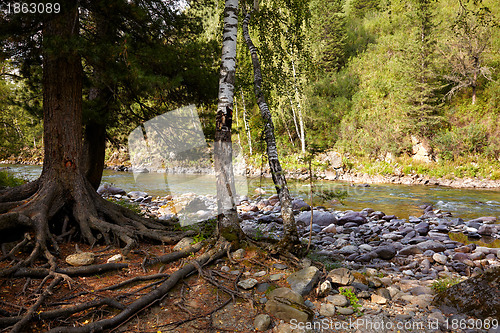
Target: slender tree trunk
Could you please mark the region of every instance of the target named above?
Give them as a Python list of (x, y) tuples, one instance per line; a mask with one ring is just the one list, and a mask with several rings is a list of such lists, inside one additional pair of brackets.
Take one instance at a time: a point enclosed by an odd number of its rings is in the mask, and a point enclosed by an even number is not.
[(238, 145), (241, 153), (243, 150), (243, 148), (241, 142), (240, 130), (239, 123), (239, 117), (237, 103), (236, 96), (234, 99), (234, 106), (236, 118), (236, 125), (238, 129), (237, 138), (238, 136)]
[(301, 105), (300, 100), (300, 96), (297, 83), (296, 72), (294, 62), (292, 59), (292, 66), (294, 81), (295, 92), (295, 96), (297, 104), (298, 117), (299, 121), (300, 132), (301, 150), (302, 154), (305, 154), (306, 151), (305, 146), (305, 131), (303, 118)]
[(218, 235), (232, 242), (240, 240), (243, 235), (239, 223), (236, 207), (236, 196), (232, 163), (232, 149), (231, 134), (236, 64), (237, 30), (238, 22), (238, 0), (226, 0), (225, 4), (223, 41), (219, 83), (219, 90), (218, 105), (216, 119), (216, 130), (214, 146), (214, 161), (216, 176), (217, 197), (218, 211)]
[(273, 120), (262, 90), (262, 77), (260, 64), (256, 48), (251, 40), (248, 28), (248, 25), (252, 14), (246, 13), (243, 23), (243, 34), (251, 55), (254, 72), (254, 83), (255, 93), (258, 105), (265, 124), (265, 134), (268, 159), (273, 181), (275, 185), (281, 204), (281, 212), (283, 221), (284, 235), (280, 243), (280, 247), (290, 249), (299, 244), (298, 234), (292, 208), (291, 199), (284, 174), (279, 161), (274, 132)]
[(243, 108), (243, 118), (245, 129), (247, 136), (248, 143), (249, 147), (249, 155), (251, 156), (253, 152), (252, 149), (252, 141), (250, 129), (248, 123), (246, 116), (246, 105), (244, 97), (243, 91), (241, 91)]
[(295, 110), (294, 104), (291, 97), (289, 93), (287, 91), (287, 94), (290, 104), (292, 112), (293, 119), (297, 136), (299, 139), (300, 141), (301, 135), (299, 129), (297, 120), (297, 116)]

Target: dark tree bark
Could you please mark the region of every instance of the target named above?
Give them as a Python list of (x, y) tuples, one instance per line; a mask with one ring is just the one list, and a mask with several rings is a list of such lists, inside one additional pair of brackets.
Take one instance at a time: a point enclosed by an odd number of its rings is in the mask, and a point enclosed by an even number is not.
[[(106, 125), (105, 121), (108, 120), (110, 104), (113, 98), (112, 93), (109, 88), (103, 84), (104, 74), (106, 63), (113, 60), (109, 59), (109, 55), (101, 55), (97, 63), (93, 64), (92, 86), (89, 92), (89, 99), (92, 108), (89, 119), (85, 120), (84, 141), (84, 160), (86, 172), (86, 176), (93, 188), (97, 190), (101, 182), (104, 166), (106, 142)], [(106, 13), (103, 13), (96, 7), (94, 15), (96, 35), (99, 41), (104, 41), (114, 35), (111, 26), (107, 20)]]
[(143, 218), (124, 208), (101, 198), (87, 178), (83, 149), (82, 116), (82, 68), (81, 59), (76, 46), (79, 31), (77, 3), (61, 8), (61, 14), (55, 15), (43, 26), (43, 90), (44, 140), (45, 144), (43, 169), (40, 178), (32, 184), (0, 193), (0, 231), (24, 228), (35, 232), (35, 248), (27, 259), (0, 271), (0, 276), (13, 274), (21, 267), (31, 265), (41, 254), (50, 262), (52, 272), (56, 269), (55, 256), (51, 253), (59, 251), (55, 236), (68, 233), (63, 222), (66, 218), (82, 238), (92, 245), (99, 239), (103, 239), (107, 244), (117, 241), (125, 245), (122, 250), (126, 255), (135, 244), (138, 236), (169, 243), (179, 239), (183, 236), (168, 231), (168, 222), (164, 224), (153, 220)]
[(256, 47), (254, 45), (250, 37), (248, 26), (251, 17), (251, 13), (246, 13), (243, 23), (243, 34), (252, 59), (254, 74), (254, 82), (255, 94), (261, 115), (264, 120), (266, 145), (269, 164), (273, 180), (280, 200), (284, 231), (284, 235), (278, 246), (287, 250), (291, 250), (300, 243), (292, 208), (291, 199), (286, 180), (279, 161), (272, 117), (263, 92), (262, 91), (262, 76), (261, 69)]

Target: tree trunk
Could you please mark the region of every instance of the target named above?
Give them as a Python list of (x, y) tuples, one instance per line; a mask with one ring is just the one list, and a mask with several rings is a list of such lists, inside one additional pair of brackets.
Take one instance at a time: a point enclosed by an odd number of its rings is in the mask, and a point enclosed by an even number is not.
[(282, 248), (291, 249), (300, 243), (292, 208), (291, 199), (284, 174), (279, 161), (274, 132), (274, 127), (272, 117), (263, 93), (261, 89), (262, 83), (262, 77), (260, 64), (256, 49), (250, 37), (248, 26), (251, 17), (251, 13), (246, 13), (243, 23), (243, 34), (251, 55), (254, 72), (254, 83), (255, 93), (258, 105), (265, 124), (265, 134), (268, 159), (273, 181), (275, 185), (281, 204), (281, 212), (283, 221), (284, 235), (279, 245)]
[(222, 55), (220, 71), (218, 105), (216, 119), (216, 129), (214, 147), (214, 163), (216, 175), (217, 198), (218, 210), (218, 235), (232, 242), (238, 242), (243, 235), (239, 223), (236, 207), (236, 196), (232, 163), (232, 147), (231, 134), (236, 63), (237, 30), (238, 22), (238, 0), (226, 0), (225, 4)]
[(305, 149), (305, 131), (303, 118), (301, 105), (300, 102), (300, 96), (298, 88), (296, 74), (294, 62), (295, 61), (291, 60), (294, 80), (295, 94), (295, 96), (297, 100), (297, 106), (299, 122), (300, 132), (301, 150), (302, 154), (305, 154), (306, 150)]
[(246, 105), (244, 97), (243, 91), (241, 91), (243, 108), (243, 118), (245, 129), (247, 136), (248, 143), (249, 147), (249, 156), (252, 156), (253, 152), (252, 147), (252, 142), (250, 129), (247, 121), (246, 114)]
[(62, 181), (63, 186), (68, 185), (68, 181), (73, 180), (76, 175), (81, 173), (82, 139), (82, 69), (80, 56), (73, 50), (63, 50), (57, 49), (57, 44), (65, 42), (69, 44), (74, 42), (78, 35), (78, 14), (77, 7), (73, 6), (70, 10), (47, 22), (44, 27), (43, 32), (45, 53), (43, 59), (43, 102), (44, 124), (44, 137), (45, 149), (42, 179), (48, 175)]
[[(101, 182), (104, 166), (106, 142), (106, 121), (109, 115), (110, 102), (113, 98), (112, 93), (108, 87), (103, 83), (105, 67), (107, 64), (115, 60), (107, 54), (101, 55), (95, 63), (91, 64), (93, 68), (92, 83), (89, 93), (89, 99), (92, 109), (90, 113), (90, 118), (85, 121), (84, 140), (84, 152), (86, 176), (93, 188), (97, 190)], [(116, 33), (112, 30), (111, 25), (107, 19), (107, 14), (102, 12), (100, 8), (95, 8), (94, 16), (96, 35), (99, 40), (105, 43)]]
[(112, 203), (100, 197), (87, 179), (83, 150), (82, 115), (82, 66), (80, 56), (75, 45), (78, 41), (79, 25), (77, 3), (61, 7), (61, 14), (51, 16), (51, 20), (43, 24), (43, 72), (44, 160), (42, 174), (37, 181), (6, 191), (0, 191), (0, 233), (21, 228), (32, 230), (36, 233), (34, 249), (27, 259), (18, 263), (12, 267), (0, 270), (0, 276), (6, 276), (25, 266), (31, 265), (40, 255), (47, 259), (53, 271), (56, 267), (56, 262), (52, 251), (58, 251), (57, 238), (61, 235), (77, 235), (92, 245), (100, 238), (108, 244), (120, 240), (125, 246), (121, 251), (126, 255), (135, 244), (138, 236), (164, 242), (176, 241), (182, 235), (173, 236), (168, 223), (162, 223), (143, 218), (121, 206)]

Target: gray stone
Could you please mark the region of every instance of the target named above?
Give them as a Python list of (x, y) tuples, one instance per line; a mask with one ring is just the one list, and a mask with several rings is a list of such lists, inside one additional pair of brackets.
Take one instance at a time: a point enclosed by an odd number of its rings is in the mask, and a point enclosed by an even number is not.
[(256, 292), (261, 293), (265, 293), (271, 286), (271, 284), (266, 282), (262, 282), (264, 283), (260, 283), (257, 285)]
[(415, 231), (419, 233), (422, 236), (426, 236), (429, 231), (429, 223), (425, 222), (421, 222), (415, 226)]
[(328, 303), (322, 303), (320, 306), (319, 314), (326, 317), (332, 317), (335, 313), (335, 309), (336, 311), (335, 305)]
[(292, 209), (294, 210), (307, 211), (311, 209), (310, 205), (305, 202), (304, 200), (299, 198), (300, 199), (294, 199), (292, 202)]
[(271, 323), (271, 319), (269, 315), (265, 314), (260, 314), (256, 316), (254, 320), (254, 326), (255, 330), (260, 331), (264, 331), (268, 329)]
[(417, 244), (418, 248), (419, 248), (424, 252), (428, 250), (431, 250), (435, 252), (442, 252), (446, 250), (446, 247), (440, 242), (432, 240), (430, 240)]
[(443, 265), (447, 263), (447, 256), (444, 255), (439, 253), (434, 253), (432, 257), (437, 263), (443, 264)]
[(345, 315), (350, 315), (354, 313), (354, 310), (350, 307), (346, 308), (342, 307), (338, 307), (340, 308), (337, 308), (337, 312), (340, 314)]
[(97, 191), (98, 194), (102, 196), (103, 195), (125, 195), (126, 193), (123, 189), (115, 187), (109, 184), (103, 184), (101, 185), (100, 185)]
[(293, 319), (295, 319), (299, 322), (306, 322), (312, 319), (314, 314), (311, 310), (304, 305), (304, 301), (301, 295), (288, 288), (279, 288), (272, 291), (268, 294), (269, 299), (266, 303), (265, 308), (268, 313), (278, 318), (288, 322)]
[(314, 309), (315, 307), (314, 303), (309, 300), (305, 300), (304, 302), (304, 306), (305, 305), (311, 309)]
[[(332, 224), (336, 224), (337, 220), (336, 216), (330, 212), (320, 211), (315, 210), (313, 213), (313, 223), (319, 226), (324, 227), (328, 226)], [(295, 218), (298, 224), (302, 224), (308, 226), (310, 225), (311, 211), (304, 211), (299, 214)]]
[(497, 227), (496, 225), (488, 224), (484, 224), (486, 225), (482, 225), (478, 230), (478, 233), (482, 235), (489, 236), (490, 236), (496, 233), (497, 231)]
[(389, 290), (385, 288), (378, 288), (375, 293), (378, 295), (383, 297), (389, 300), (391, 299), (391, 295)]
[(424, 252), (424, 251), (417, 246), (419, 245), (409, 245), (399, 250), (398, 254), (401, 255), (409, 255), (420, 254)]
[(360, 250), (364, 251), (369, 252), (373, 250), (373, 246), (372, 246), (368, 244), (361, 244), (359, 247)]
[(185, 250), (190, 247), (194, 241), (194, 239), (190, 237), (185, 237), (181, 239), (173, 248), (174, 251), (180, 251)]
[(269, 281), (277, 281), (284, 277), (286, 275), (283, 273), (277, 273), (279, 274), (274, 274), (270, 275), (269, 279), (271, 280)]
[(303, 296), (308, 294), (314, 287), (318, 283), (321, 273), (315, 266), (309, 266), (299, 271), (294, 273), (287, 278), (287, 282), (288, 282), (292, 290), (298, 293)]
[(355, 253), (359, 250), (357, 246), (353, 245), (348, 245), (343, 247), (338, 251), (338, 252), (343, 255), (347, 256)]
[(408, 221), (411, 223), (419, 223), (423, 221), (421, 219), (414, 216), (409, 216)]
[(260, 271), (253, 274), (255, 277), (262, 277), (266, 275), (268, 273), (265, 271)]
[(331, 281), (332, 283), (345, 286), (350, 284), (354, 281), (354, 277), (350, 271), (346, 268), (341, 267), (343, 268), (340, 268), (334, 269), (329, 272), (327, 276)]
[(250, 278), (248, 279), (244, 279), (246, 280), (239, 281), (237, 285), (242, 288), (247, 290), (253, 288), (256, 284), (257, 286), (258, 281), (256, 279)]
[(361, 213), (357, 212), (349, 212), (345, 214), (345, 215), (338, 219), (337, 224), (342, 225), (343, 225), (349, 222), (353, 222), (359, 225), (366, 223), (367, 221), (366, 217), (364, 217)]
[(240, 259), (244, 258), (245, 254), (246, 254), (244, 249), (239, 249), (237, 250), (232, 253), (232, 257), (235, 259)]
[(345, 296), (340, 294), (336, 294), (338, 295), (331, 295), (325, 298), (326, 301), (336, 306), (343, 307), (348, 305), (349, 303), (349, 302)]
[(81, 252), (70, 255), (68, 255), (65, 260), (67, 263), (73, 266), (83, 266), (90, 265), (94, 262), (95, 258), (95, 257), (94, 253), (90, 252)]
[(284, 270), (288, 268), (285, 264), (277, 263), (276, 263), (272, 265), (273, 268), (281, 270)]
[(127, 196), (131, 198), (131, 199), (135, 199), (147, 197), (149, 195), (145, 192), (139, 191), (132, 191), (128, 193)]
[(380, 258), (386, 260), (391, 260), (396, 254), (396, 248), (392, 245), (384, 245), (386, 246), (381, 246), (376, 249), (375, 252), (378, 256)]

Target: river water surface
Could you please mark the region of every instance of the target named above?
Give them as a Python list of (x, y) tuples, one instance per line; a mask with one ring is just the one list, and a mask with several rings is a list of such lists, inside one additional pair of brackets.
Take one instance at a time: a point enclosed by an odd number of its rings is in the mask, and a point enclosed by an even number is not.
[[(421, 216), (422, 210), (421, 205), (431, 204), (437, 209), (450, 212), (455, 216), (467, 220), (483, 216), (495, 216), (500, 220), (500, 189), (462, 189), (432, 186), (412, 185), (377, 184), (367, 187), (351, 186), (350, 182), (316, 181), (314, 187), (316, 193), (314, 205), (321, 205), (339, 210), (360, 210), (367, 207), (382, 211), (388, 215), (394, 214), (400, 218), (408, 218), (408, 216)], [(122, 188), (128, 192), (134, 190), (144, 191), (153, 196), (164, 196), (168, 194), (179, 195), (190, 192), (202, 195), (215, 195), (215, 177), (211, 175), (170, 174), (154, 173), (141, 174), (134, 176), (134, 173), (105, 170), (102, 182)], [(265, 190), (268, 195), (275, 193), (274, 187), (270, 179), (262, 178), (239, 179), (239, 194), (251, 196), (255, 195), (255, 189), (259, 187)], [(1, 165), (10, 167), (12, 173), (30, 180), (36, 179), (41, 173), (41, 166), (11, 165)], [(302, 181), (288, 180), (289, 187), (293, 197), (301, 197), (308, 202), (309, 194), (309, 188), (308, 181)], [(348, 196), (342, 200), (343, 205), (338, 202), (324, 201), (318, 194), (338, 190), (346, 191)]]

